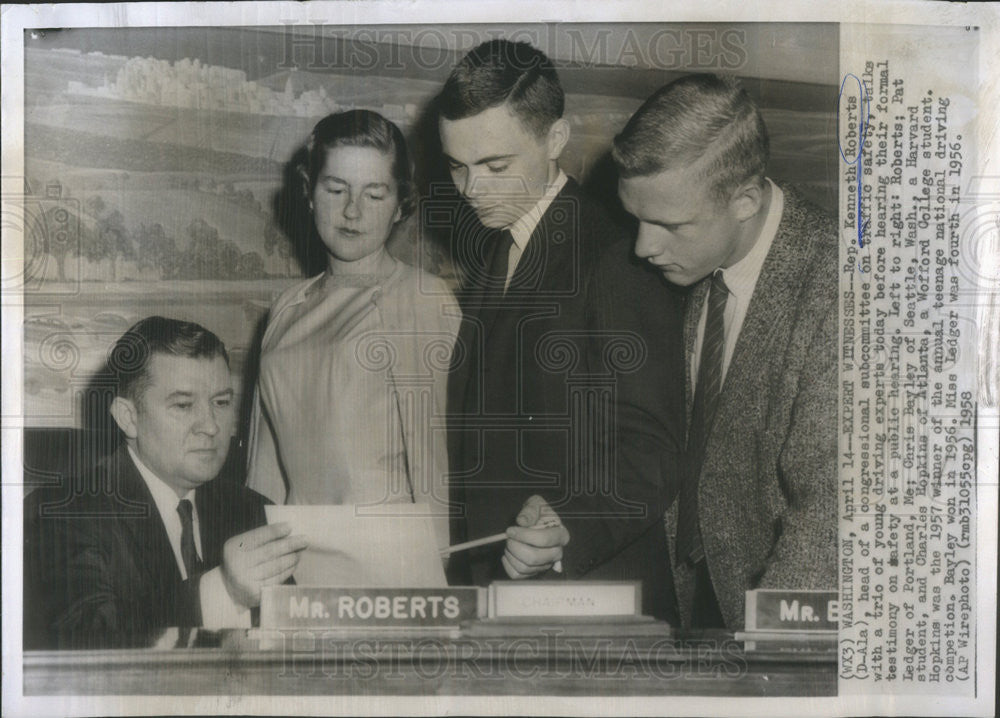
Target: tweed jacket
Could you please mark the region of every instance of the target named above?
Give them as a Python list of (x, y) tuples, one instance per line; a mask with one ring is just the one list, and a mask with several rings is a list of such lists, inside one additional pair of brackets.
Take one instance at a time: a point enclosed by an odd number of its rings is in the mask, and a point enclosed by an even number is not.
[[(727, 628), (737, 630), (744, 626), (745, 591), (758, 588), (836, 589), (837, 469), (838, 237), (834, 223), (792, 189), (785, 188), (784, 213), (756, 285), (724, 382), (714, 422), (708, 438), (698, 489), (699, 522), (708, 569)], [(693, 570), (675, 558), (677, 505), (675, 501), (664, 517), (682, 623), (689, 624), (694, 585)], [(685, 312), (686, 406), (689, 419), (693, 397), (690, 363), (699, 316), (709, 288), (704, 279), (692, 291)]]

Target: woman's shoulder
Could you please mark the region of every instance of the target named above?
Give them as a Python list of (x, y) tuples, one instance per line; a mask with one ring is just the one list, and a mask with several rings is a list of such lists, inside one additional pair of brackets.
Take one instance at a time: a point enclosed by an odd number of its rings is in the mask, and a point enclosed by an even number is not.
[(288, 310), (304, 301), (308, 294), (308, 290), (315, 285), (316, 281), (320, 279), (322, 275), (319, 275), (296, 282), (282, 291), (272, 303), (267, 315), (266, 326), (262, 340), (262, 346), (265, 350), (273, 343), (275, 332), (282, 331), (278, 328), (288, 324)]
[(304, 299), (308, 290), (323, 276), (323, 272), (312, 277), (304, 279), (293, 284), (282, 291), (272, 303), (270, 311), (272, 318), (275, 313), (288, 306), (296, 303)]
[(461, 315), (457, 301), (448, 283), (437, 276), (397, 260), (399, 265), (394, 273), (394, 279), (389, 286), (385, 287), (386, 303), (392, 306), (390, 314), (396, 318), (391, 321), (397, 321), (406, 326), (431, 326), (454, 333)]
[(398, 267), (395, 273), (397, 276), (394, 287), (401, 295), (411, 297), (414, 301), (431, 300), (438, 304), (442, 303), (455, 302), (454, 295), (450, 286), (445, 280), (440, 277), (396, 259)]

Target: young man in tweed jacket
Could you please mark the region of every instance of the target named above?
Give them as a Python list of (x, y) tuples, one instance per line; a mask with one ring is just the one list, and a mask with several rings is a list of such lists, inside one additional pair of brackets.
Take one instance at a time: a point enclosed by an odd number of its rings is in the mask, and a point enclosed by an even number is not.
[[(712, 75), (693, 75), (673, 81), (649, 98), (615, 139), (613, 156), (620, 173), (619, 194), (626, 209), (640, 221), (634, 251), (672, 284), (691, 288), (684, 309), (683, 327), (685, 403), (680, 408), (687, 426), (684, 456), (675, 475), (645, 476), (618, 474), (621, 495), (642, 496), (630, 486), (661, 487), (645, 522), (606, 521), (613, 528), (601, 531), (567, 520), (565, 528), (531, 529), (531, 515), (509, 530), (508, 551), (528, 574), (554, 560), (607, 551), (608, 535), (624, 546), (666, 505), (665, 528), (677, 612), (684, 627), (742, 629), (746, 590), (758, 588), (836, 589), (838, 256), (836, 225), (790, 188), (781, 188), (765, 176), (768, 153), (767, 132), (758, 109), (737, 81)], [(618, 317), (643, 311), (626, 292), (610, 292)], [(619, 408), (649, 405), (650, 397), (619, 392)], [(602, 297), (600, 271), (594, 281), (596, 301)], [(536, 499), (522, 513), (540, 510)], [(601, 535), (601, 547), (589, 539)]]

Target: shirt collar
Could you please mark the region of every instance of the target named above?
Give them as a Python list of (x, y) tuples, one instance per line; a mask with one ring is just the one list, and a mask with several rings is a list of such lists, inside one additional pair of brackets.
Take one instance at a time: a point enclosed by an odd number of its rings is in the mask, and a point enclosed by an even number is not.
[[(150, 492), (161, 516), (175, 516), (180, 499), (175, 491), (143, 463), (133, 448), (127, 447), (129, 454)], [(183, 498), (190, 501), (194, 507), (195, 495), (195, 490), (191, 488)]]
[(733, 265), (723, 269), (723, 277), (728, 291), (735, 296), (747, 299), (751, 296), (765, 260), (776, 235), (783, 211), (783, 193), (779, 187), (766, 177), (771, 189), (771, 197), (767, 215), (756, 242), (746, 256)]
[(519, 250), (523, 251), (536, 227), (554, 199), (564, 187), (568, 179), (563, 170), (559, 169), (558, 175), (554, 182), (547, 186), (545, 191), (534, 207), (515, 221), (508, 228), (512, 235), (513, 239)]

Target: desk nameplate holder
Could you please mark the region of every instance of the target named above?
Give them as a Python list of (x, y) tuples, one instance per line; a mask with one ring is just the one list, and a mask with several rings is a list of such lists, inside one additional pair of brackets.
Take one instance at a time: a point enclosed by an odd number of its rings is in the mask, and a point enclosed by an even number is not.
[(471, 634), (514, 633), (525, 630), (534, 631), (546, 626), (574, 626), (584, 634), (619, 631), (633, 625), (640, 633), (669, 631), (665, 624), (641, 615), (641, 582), (585, 581), (561, 581), (498, 581), (486, 588), (462, 587), (405, 589), (401, 588), (341, 588), (289, 585), (267, 587), (262, 592), (259, 630), (251, 633), (261, 639), (261, 648), (273, 647), (287, 635), (329, 637), (372, 634), (433, 634), (457, 637), (460, 631)]
[(746, 651), (775, 650), (789, 650), (832, 651), (836, 649), (837, 634), (839, 622), (838, 595), (836, 591), (789, 590), (778, 589), (759, 589), (746, 592), (746, 630), (735, 634), (736, 640), (744, 641)]
[(580, 636), (654, 635), (661, 638), (670, 635), (671, 629), (667, 624), (641, 614), (641, 581), (605, 581), (529, 580), (525, 581), (495, 581), (486, 590), (486, 618), (476, 621), (467, 628), (466, 635), (479, 637), (531, 635), (552, 631)]
[(641, 581), (600, 581), (532, 580), (528, 581), (497, 581), (488, 586), (486, 616), (490, 619), (536, 619), (541, 618), (584, 619), (634, 617), (641, 615)]
[(282, 629), (332, 629), (441, 628), (456, 627), (463, 621), (479, 617), (480, 593), (486, 590), (475, 587), (411, 588), (322, 587), (314, 586), (281, 585), (262, 589), (260, 627)]
[(319, 649), (326, 641), (365, 636), (429, 636), (458, 638), (460, 623), (478, 618), (483, 588), (474, 587), (418, 588), (323, 587), (318, 586), (281, 585), (263, 588), (261, 596), (260, 628), (251, 630), (248, 638), (259, 642), (259, 649), (263, 651), (276, 649), (311, 652)]

